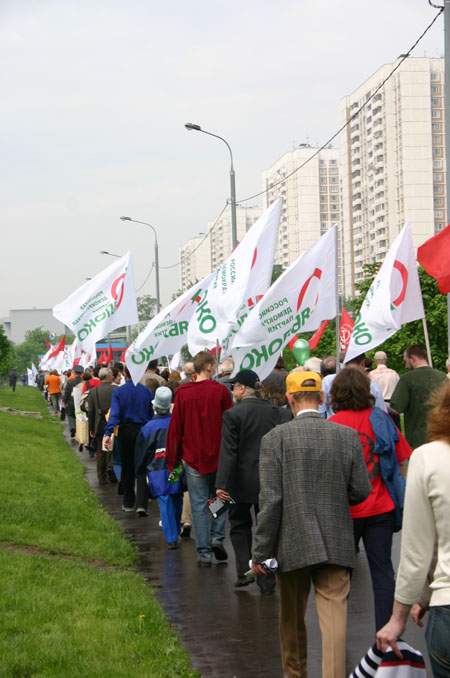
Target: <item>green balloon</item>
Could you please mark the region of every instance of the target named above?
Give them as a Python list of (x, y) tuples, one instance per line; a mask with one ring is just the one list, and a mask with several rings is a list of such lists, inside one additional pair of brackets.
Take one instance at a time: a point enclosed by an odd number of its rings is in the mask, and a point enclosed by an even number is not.
[(295, 343), (293, 347), (293, 353), (298, 363), (303, 366), (306, 360), (310, 354), (310, 348), (308, 343), (305, 339), (299, 338)]

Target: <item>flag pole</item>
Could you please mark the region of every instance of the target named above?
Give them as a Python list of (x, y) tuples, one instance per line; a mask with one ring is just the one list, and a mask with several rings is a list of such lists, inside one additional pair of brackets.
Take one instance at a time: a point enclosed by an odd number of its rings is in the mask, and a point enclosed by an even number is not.
[(430, 346), (428, 333), (426, 320), (425, 316), (422, 320), (426, 347), (428, 358), (428, 362), (430, 367), (434, 366), (433, 365)]
[(338, 373), (340, 368), (340, 307), (339, 284), (339, 279), (338, 268), (339, 264), (338, 247), (338, 234), (337, 223), (335, 226), (335, 276), (336, 274), (335, 283), (336, 307), (336, 373)]

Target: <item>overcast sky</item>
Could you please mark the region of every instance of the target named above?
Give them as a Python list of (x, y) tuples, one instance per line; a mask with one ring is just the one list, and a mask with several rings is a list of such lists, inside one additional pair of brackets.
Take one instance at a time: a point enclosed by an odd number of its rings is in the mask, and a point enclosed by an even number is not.
[[(340, 127), (339, 102), (382, 65), (391, 62), (408, 50), (437, 13), (425, 0), (280, 0), (276, 3), (265, 0), (165, 0), (0, 0), (0, 139), (0, 220), (2, 237), (0, 317), (17, 308), (51, 308), (113, 261), (98, 252), (103, 249), (119, 254), (132, 251), (136, 288), (143, 283), (153, 260), (154, 236), (148, 227), (119, 221), (121, 214), (152, 223), (158, 232), (160, 266), (177, 263), (180, 245), (204, 230), (221, 210), (229, 194), (229, 154), (223, 143), (200, 133), (186, 131), (183, 124), (189, 120), (227, 139), (233, 149), (238, 201), (261, 190), (261, 173), (296, 143), (322, 144)], [(412, 54), (435, 57), (444, 55), (443, 15)], [(161, 297), (164, 305), (179, 286), (179, 267), (161, 271)], [(138, 294), (155, 294), (154, 274)]]

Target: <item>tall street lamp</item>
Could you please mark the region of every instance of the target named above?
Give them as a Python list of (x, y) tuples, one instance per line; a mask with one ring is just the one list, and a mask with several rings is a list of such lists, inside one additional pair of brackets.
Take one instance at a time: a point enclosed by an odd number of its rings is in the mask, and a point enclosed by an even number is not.
[(155, 255), (155, 265), (156, 287), (157, 313), (161, 310), (160, 297), (159, 274), (158, 244), (157, 233), (154, 227), (149, 223), (136, 220), (126, 216), (122, 216), (119, 218), (123, 221), (129, 221), (145, 225), (149, 227), (153, 230), (155, 238), (155, 243), (154, 247)]
[(107, 251), (100, 251), (101, 254), (110, 256), (118, 258), (121, 258), (122, 256), (123, 255), (119, 255), (112, 253), (111, 253)]
[(227, 141), (222, 137), (202, 129), (200, 125), (187, 122), (184, 127), (189, 131), (195, 130), (222, 140), (228, 148), (231, 160), (230, 177), (230, 185), (231, 195), (230, 200), (232, 224), (232, 244), (233, 250), (237, 245), (237, 236), (236, 213), (236, 203), (235, 180), (235, 173), (233, 163), (233, 157), (231, 148)]

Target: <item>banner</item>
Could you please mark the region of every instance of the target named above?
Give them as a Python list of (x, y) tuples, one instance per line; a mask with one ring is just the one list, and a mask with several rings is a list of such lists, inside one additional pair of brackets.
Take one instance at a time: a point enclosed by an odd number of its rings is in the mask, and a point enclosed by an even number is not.
[(218, 339), (224, 355), (228, 355), (233, 337), (248, 315), (270, 286), (279, 224), (283, 201), (281, 196), (269, 207), (253, 225), (224, 263), (216, 272), (212, 283), (204, 292), (189, 326), (188, 337), (189, 352), (194, 355), (201, 350), (214, 347)]
[(29, 368), (27, 368), (27, 385), (30, 386), (36, 386), (35, 378), (31, 369)]
[(212, 273), (193, 286), (164, 309), (156, 316), (150, 320), (147, 326), (127, 349), (125, 356), (125, 361), (135, 384), (139, 382), (146, 369), (149, 362), (163, 355), (172, 354), (179, 350), (187, 343), (188, 325), (204, 294), (216, 274)]
[(355, 322), (345, 360), (345, 362), (381, 344), (399, 330), (403, 324), (425, 317), (410, 226), (408, 221), (391, 247), (364, 300)]
[(336, 314), (336, 280), (337, 276), (335, 251), (336, 245), (337, 227), (334, 226), (293, 263), (272, 286), (245, 321), (234, 338), (231, 351), (235, 362), (235, 374), (241, 369), (253, 369), (261, 380), (265, 379), (271, 372), (283, 348), (296, 333), (301, 333), (317, 329), (323, 320), (333, 318)]
[(94, 344), (116, 328), (137, 323), (138, 319), (132, 269), (131, 255), (130, 252), (116, 261), (94, 278), (86, 282), (63, 302), (53, 308), (53, 315), (71, 329), (76, 338), (80, 348), (89, 353), (93, 350)]

